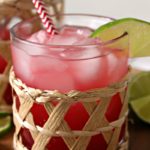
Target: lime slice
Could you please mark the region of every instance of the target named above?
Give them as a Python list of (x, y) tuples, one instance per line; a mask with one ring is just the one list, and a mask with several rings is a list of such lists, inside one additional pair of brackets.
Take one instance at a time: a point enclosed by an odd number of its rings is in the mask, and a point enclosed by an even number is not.
[(6, 116), (8, 117), (0, 117), (0, 137), (4, 135), (8, 132), (9, 132), (12, 126), (12, 123), (11, 116)]
[(91, 37), (98, 37), (103, 41), (108, 41), (116, 38), (120, 36), (125, 32), (127, 32), (129, 35), (130, 56), (131, 57), (139, 57), (150, 56), (150, 23), (140, 20), (132, 18), (124, 18), (122, 19), (116, 20), (106, 24), (100, 27), (93, 33), (92, 33)]
[(130, 83), (129, 86), (128, 91), (129, 89), (129, 102), (131, 106), (131, 107), (138, 117), (145, 122), (150, 123), (150, 72), (141, 72), (137, 74), (138, 75), (133, 76), (133, 78)]
[(0, 105), (0, 117), (8, 116), (8, 115), (12, 114), (12, 110), (11, 106), (6, 106)]
[(10, 115), (10, 114), (6, 112), (0, 111), (0, 117), (4, 117)]

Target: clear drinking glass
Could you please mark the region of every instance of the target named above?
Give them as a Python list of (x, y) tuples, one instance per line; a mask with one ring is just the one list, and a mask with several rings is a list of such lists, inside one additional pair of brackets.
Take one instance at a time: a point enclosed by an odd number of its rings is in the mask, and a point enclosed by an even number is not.
[[(78, 44), (73, 45), (53, 44), (43, 44), (29, 41), (28, 39), (31, 35), (40, 30), (44, 28), (43, 27), (39, 18), (34, 18), (18, 24), (11, 29), (11, 48), (13, 64), (13, 69), (16, 77), (19, 79), (29, 87), (42, 90), (58, 91), (65, 94), (73, 90), (83, 92), (90, 90), (101, 88), (104, 88), (122, 81), (128, 72), (128, 35), (125, 33), (115, 38), (108, 41), (102, 40), (94, 44)], [(30, 126), (26, 126), (23, 122), (29, 122), (27, 115), (32, 115), (32, 121), (34, 122), (34, 126), (42, 128), (47, 121), (50, 115), (45, 110), (45, 103), (35, 102), (24, 116), (22, 119), (21, 113), (23, 110), (23, 106), (25, 101), (13, 86), (17, 96), (14, 96), (14, 105), (15, 111), (14, 116), (14, 120), (16, 127), (16, 131), (15, 136), (21, 145), (29, 149), (35, 149), (35, 140), (38, 144), (36, 136), (40, 132), (37, 127), (37, 131), (32, 130)], [(86, 125), (90, 117), (99, 103), (101, 103), (101, 98), (87, 104), (86, 102), (76, 101), (70, 105), (63, 117), (66, 125), (72, 133), (86, 129)], [(118, 92), (112, 96), (107, 107), (106, 111), (99, 121), (97, 117), (95, 121), (100, 124), (93, 130), (97, 130), (101, 127), (105, 127), (114, 122), (119, 120), (117, 119), (124, 116), (124, 120), (122, 123), (117, 129), (119, 134), (113, 147), (118, 148), (121, 143), (123, 143), (125, 136), (125, 118), (126, 114), (122, 113), (122, 109), (127, 109), (127, 105), (126, 100), (123, 101), (119, 92)], [(57, 20), (55, 16), (51, 16), (58, 29), (67, 26), (74, 26), (77, 28), (82, 27), (86, 29), (90, 29), (92, 32), (100, 26), (111, 21), (111, 18), (102, 16), (78, 14), (70, 14), (66, 15), (63, 15), (61, 20)], [(106, 132), (105, 131), (93, 134), (88, 137), (83, 135), (84, 139), (89, 138), (83, 145), (82, 149), (93, 150), (106, 150), (110, 145), (108, 144), (112, 142), (113, 133), (116, 134), (113, 128)], [(80, 148), (74, 146), (74, 144), (79, 146), (77, 143), (78, 136), (65, 137), (65, 135), (61, 136), (57, 133), (47, 137), (44, 148), (56, 150), (67, 150), (72, 149), (76, 150)], [(55, 107), (61, 102), (49, 101), (47, 103)], [(22, 127), (18, 128), (19, 123)], [(19, 117), (23, 120), (20, 122)], [(80, 33), (80, 30), (76, 31)]]

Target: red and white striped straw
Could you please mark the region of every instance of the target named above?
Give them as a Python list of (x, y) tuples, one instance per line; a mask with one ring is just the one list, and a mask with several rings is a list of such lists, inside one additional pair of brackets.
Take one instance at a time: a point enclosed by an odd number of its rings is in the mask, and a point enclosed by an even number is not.
[(51, 19), (47, 10), (44, 2), (42, 1), (44, 0), (32, 0), (33, 3), (35, 8), (36, 8), (37, 12), (39, 15), (43, 24), (46, 29), (47, 32), (51, 35), (58, 34), (58, 33), (53, 23), (52, 19)]

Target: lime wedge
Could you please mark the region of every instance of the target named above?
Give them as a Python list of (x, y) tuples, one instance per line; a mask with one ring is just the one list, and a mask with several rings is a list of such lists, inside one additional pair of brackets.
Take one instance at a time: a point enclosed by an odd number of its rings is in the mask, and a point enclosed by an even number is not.
[(8, 116), (8, 115), (12, 114), (12, 110), (11, 106), (6, 106), (0, 105), (0, 117)]
[(6, 112), (0, 111), (0, 117), (4, 117), (10, 115), (10, 114)]
[(106, 24), (100, 27), (92, 33), (91, 37), (98, 37), (103, 41), (108, 41), (116, 38), (120, 36), (125, 32), (127, 32), (129, 35), (129, 43), (130, 53), (130, 57), (139, 57), (150, 56), (150, 23), (148, 22), (147, 22), (133, 18), (124, 18), (122, 19), (116, 20)]
[(4, 135), (9, 132), (12, 126), (12, 123), (11, 116), (6, 116), (8, 117), (0, 117), (0, 137)]
[(141, 72), (134, 76), (129, 85), (128, 91), (129, 89), (129, 102), (131, 106), (131, 107), (138, 117), (145, 122), (149, 123), (150, 125), (150, 72)]

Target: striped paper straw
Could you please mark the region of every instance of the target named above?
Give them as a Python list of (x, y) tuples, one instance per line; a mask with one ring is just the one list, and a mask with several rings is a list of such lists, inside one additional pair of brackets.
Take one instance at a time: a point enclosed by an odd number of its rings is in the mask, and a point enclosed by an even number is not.
[(36, 10), (40, 17), (43, 24), (46, 29), (47, 32), (51, 35), (58, 34), (58, 32), (55, 27), (51, 18), (50, 17), (50, 16), (47, 10), (44, 2), (42, 1), (44, 0), (32, 0), (33, 3)]

